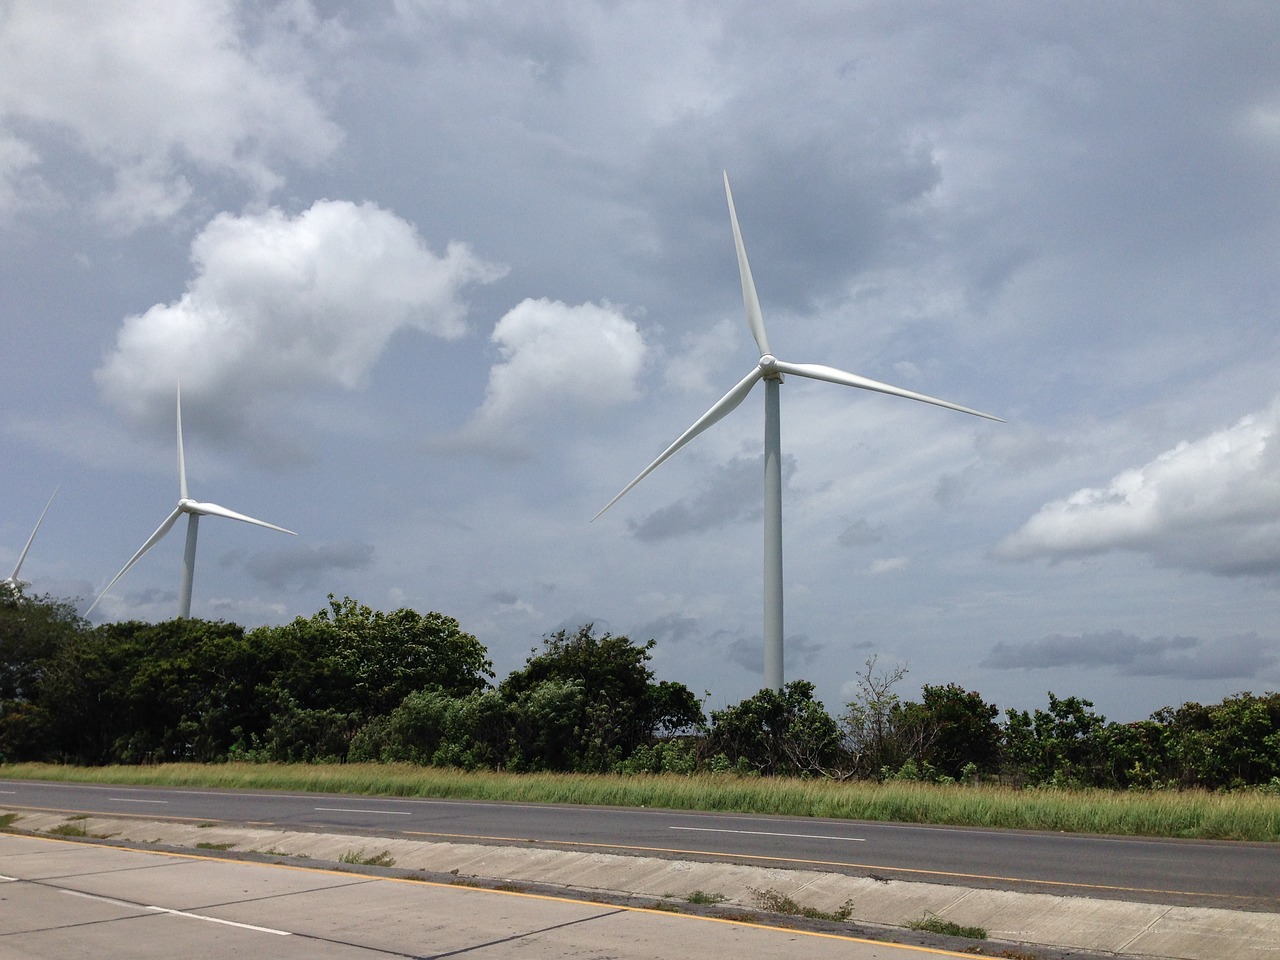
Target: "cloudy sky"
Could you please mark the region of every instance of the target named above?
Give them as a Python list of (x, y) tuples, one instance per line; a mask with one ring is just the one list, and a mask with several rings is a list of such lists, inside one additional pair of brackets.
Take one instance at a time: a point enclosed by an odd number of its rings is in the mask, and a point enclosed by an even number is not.
[[(656, 643), (653, 669), (724, 706), (761, 686), (761, 391), (591, 523), (590, 517), (751, 368), (758, 355), (746, 324), (721, 176), (728, 171), (773, 350), (785, 360), (826, 364), (1004, 416), (1006, 425), (846, 387), (789, 378), (782, 389), (788, 678), (812, 678), (830, 709), (842, 708), (866, 659), (909, 668), (904, 696), (926, 683), (959, 683), (1003, 707), (1043, 707), (1047, 691), (1090, 698), (1109, 719), (1137, 719), (1164, 705), (1280, 688), (1280, 6), (1271, 3), (810, 2), (791, 9), (745, 2), (611, 2), (122, 0), (111, 5), (0, 1), (0, 385), (0, 565), (7, 576), (50, 493), (62, 485), (21, 572), (36, 590), (90, 602), (177, 502), (173, 399), (180, 376), (190, 494), (298, 531), (297, 538), (221, 519), (201, 523), (193, 615), (258, 625), (315, 613), (331, 591), (383, 609), (441, 610), (483, 640), (504, 676), (549, 632), (583, 623)], [(93, 612), (94, 620), (170, 618), (177, 607), (181, 527), (130, 570)]]

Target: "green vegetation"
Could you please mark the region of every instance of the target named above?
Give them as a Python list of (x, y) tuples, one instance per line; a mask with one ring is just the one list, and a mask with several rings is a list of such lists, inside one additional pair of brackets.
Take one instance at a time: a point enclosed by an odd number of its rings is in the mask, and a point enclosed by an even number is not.
[(1177, 837), (1280, 839), (1280, 694), (1237, 693), (1216, 704), (1187, 703), (1131, 724), (1108, 723), (1085, 698), (1048, 695), (1047, 709), (1006, 711), (955, 684), (923, 686), (918, 702), (898, 696), (905, 669), (879, 670), (873, 657), (857, 672), (853, 699), (834, 717), (802, 680), (705, 715), (685, 685), (655, 677), (649, 665), (654, 644), (595, 631), (592, 624), (548, 635), (520, 668), (498, 682), (484, 646), (445, 614), (373, 610), (347, 597), (288, 624), (247, 630), (234, 623), (187, 620), (90, 626), (69, 603), (0, 589), (0, 776), (56, 777), (486, 799), (649, 806)]
[(853, 905), (850, 899), (839, 910), (832, 912), (825, 912), (812, 907), (801, 905), (789, 897), (773, 889), (763, 891), (751, 890), (758, 906), (761, 910), (787, 915), (834, 922), (845, 922), (853, 915)]
[(920, 919), (907, 922), (903, 925), (909, 929), (978, 940), (986, 940), (988, 935), (985, 928), (977, 926), (963, 926), (954, 922), (943, 919), (933, 914), (927, 914)]
[(235, 843), (229, 842), (220, 843), (210, 842), (197, 842), (195, 846), (199, 849), (215, 851), (225, 851), (230, 849), (235, 846)]
[(686, 901), (691, 904), (698, 905), (713, 905), (726, 902), (727, 898), (721, 894), (715, 893), (709, 893), (699, 890), (695, 890), (687, 896)]
[(0, 832), (9, 831), (15, 822), (20, 819), (20, 815), (16, 813), (7, 813), (0, 816)]
[(343, 854), (339, 857), (339, 862), (349, 864), (369, 866), (392, 867), (396, 862), (387, 849), (378, 854), (367, 856), (362, 848), (360, 851), (353, 850)]

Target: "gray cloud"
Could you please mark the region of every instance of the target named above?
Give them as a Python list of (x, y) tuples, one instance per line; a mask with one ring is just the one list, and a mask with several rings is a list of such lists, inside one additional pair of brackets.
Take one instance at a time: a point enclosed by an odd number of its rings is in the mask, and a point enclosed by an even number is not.
[[(759, 635), (740, 636), (729, 644), (726, 652), (729, 659), (755, 674), (763, 675), (763, 645)], [(814, 641), (805, 634), (792, 634), (786, 636), (784, 647), (786, 663), (793, 676), (796, 669), (812, 663), (827, 644)]]
[(643, 640), (651, 638), (663, 643), (678, 643), (698, 638), (700, 624), (697, 619), (672, 613), (642, 624), (634, 631), (634, 639)]
[(1187, 680), (1249, 679), (1275, 666), (1280, 660), (1272, 644), (1252, 633), (1233, 636), (1211, 642), (1184, 636), (1144, 638), (1117, 630), (1076, 636), (1056, 635), (1021, 643), (998, 642), (979, 666), (1004, 670), (1029, 670), (1067, 667), (1116, 668), (1122, 676), (1159, 677)]
[(864, 519), (859, 519), (846, 527), (837, 538), (837, 542), (842, 546), (851, 548), (871, 545), (882, 542), (884, 538), (883, 525), (873, 525)]
[(369, 544), (346, 541), (316, 546), (300, 544), (258, 553), (248, 558), (244, 565), (246, 570), (257, 579), (276, 589), (314, 586), (322, 582), (326, 575), (335, 571), (353, 571), (367, 568), (372, 562), (374, 547)]
[(156, 605), (174, 605), (178, 596), (176, 589), (152, 588), (128, 591), (123, 594), (123, 598), (130, 607), (148, 607)]
[[(653, 542), (706, 531), (741, 521), (759, 519), (763, 514), (762, 499), (763, 455), (755, 457), (737, 457), (715, 469), (711, 478), (703, 482), (693, 495), (662, 508), (639, 520), (628, 520), (629, 531), (638, 539)], [(782, 458), (783, 488), (787, 488), (796, 466), (794, 457), (784, 454)]]

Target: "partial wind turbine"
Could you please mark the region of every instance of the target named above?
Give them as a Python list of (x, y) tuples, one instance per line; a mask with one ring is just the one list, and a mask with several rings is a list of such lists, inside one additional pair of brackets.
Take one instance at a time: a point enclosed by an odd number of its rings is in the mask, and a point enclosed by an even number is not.
[(738, 262), (747, 323), (761, 354), (756, 366), (592, 518), (600, 516), (673, 454), (739, 406), (759, 380), (765, 382), (764, 573), (764, 678), (766, 688), (781, 692), (783, 684), (783, 590), (780, 413), (780, 387), (785, 373), (924, 402), (999, 422), (1001, 418), (980, 411), (819, 364), (795, 363), (780, 360), (771, 353), (752, 276), (740, 231), (727, 173), (724, 182)]
[(186, 514), (188, 519), (182, 578), (177, 617), (189, 619), (190, 613), (199, 517), (209, 515), (223, 517), (264, 527), (292, 535), (297, 534), (282, 527), (238, 513), (215, 503), (195, 501), (189, 498), (186, 474), (182, 432), (180, 383), (177, 392), (177, 451), (180, 497), (174, 510), (102, 591), (85, 613), (86, 617), (114, 585), (139, 559), (168, 533), (181, 515)]
[(47, 511), (60, 487), (55, 487), (54, 491), (37, 521), (24, 547), (10, 576), (0, 582), (16, 590), (20, 590), (24, 587), (30, 585), (29, 581), (21, 580), (19, 576), (22, 565), (32, 544)]

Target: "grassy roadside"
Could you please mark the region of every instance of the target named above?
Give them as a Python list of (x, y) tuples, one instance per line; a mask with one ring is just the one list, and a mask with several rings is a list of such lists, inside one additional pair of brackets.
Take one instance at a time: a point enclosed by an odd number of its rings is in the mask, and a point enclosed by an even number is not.
[(1280, 797), (1255, 792), (1213, 793), (1202, 791), (1114, 792), (1093, 790), (1018, 790), (996, 786), (945, 786), (916, 783), (843, 783), (784, 779), (768, 780), (729, 776), (522, 774), (461, 771), (385, 764), (295, 765), (227, 763), (215, 765), (181, 764), (89, 768), (43, 764), (0, 764), (0, 779), (27, 779), (118, 784), (267, 789), (480, 800), (649, 807), (1139, 836), (1280, 842)]

